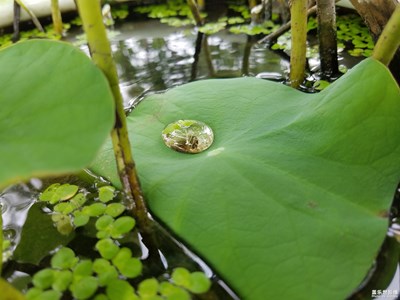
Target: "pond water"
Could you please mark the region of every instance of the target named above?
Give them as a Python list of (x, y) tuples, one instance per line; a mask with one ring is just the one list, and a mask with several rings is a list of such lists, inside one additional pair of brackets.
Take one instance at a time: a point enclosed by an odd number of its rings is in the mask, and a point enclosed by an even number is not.
[[(129, 110), (147, 94), (166, 90), (191, 81), (209, 78), (221, 78), (247, 76), (255, 76), (281, 82), (286, 80), (290, 65), (288, 57), (283, 54), (269, 50), (263, 45), (259, 45), (244, 35), (235, 35), (224, 32), (208, 37), (207, 41), (208, 47), (199, 52), (198, 35), (190, 28), (178, 29), (161, 24), (157, 21), (140, 21), (138, 22), (126, 22), (114, 28), (111, 35), (112, 47), (120, 79), (120, 85), (126, 109)], [(29, 209), (36, 200), (43, 183), (37, 180), (33, 180), (27, 185), (17, 185), (0, 194), (0, 203), (3, 207), (4, 228), (5, 234), (12, 242), (13, 246), (11, 250), (15, 249), (21, 239), (21, 231)], [(223, 295), (220, 299), (233, 299), (237, 298), (221, 280), (215, 278), (217, 294)], [(185, 248), (179, 248), (186, 256), (185, 260), (193, 260), (198, 267), (210, 275), (212, 271), (198, 258)], [(24, 281), (25, 273), (17, 271), (10, 275), (16, 285)], [(350, 68), (359, 61), (344, 54), (340, 61)], [(400, 291), (399, 282), (399, 269), (389, 289)], [(71, 31), (66, 39), (75, 42), (79, 41), (75, 35), (80, 33)], [(177, 243), (170, 242), (168, 247), (175, 250), (180, 247)], [(171, 265), (177, 265), (182, 262), (182, 255)], [(316, 61), (310, 60), (310, 67), (316, 66)], [(82, 49), (88, 53), (87, 46), (81, 45)], [(170, 258), (165, 259), (170, 263)]]
[[(162, 24), (158, 20), (127, 22), (115, 27), (115, 31), (111, 33), (112, 48), (117, 66), (122, 90), (126, 108), (142, 97), (145, 93), (160, 91), (195, 80), (210, 78), (240, 77), (245, 75), (256, 76), (268, 76), (273, 79), (284, 80), (289, 68), (289, 61), (274, 52), (267, 49), (261, 45), (254, 45), (250, 53), (246, 52), (249, 44), (245, 35), (237, 35), (222, 33), (208, 37), (209, 56), (205, 54), (203, 49), (199, 54), (198, 61), (195, 57), (197, 35), (192, 28), (183, 29), (171, 27)], [(84, 45), (83, 50), (89, 51)]]
[[(198, 35), (192, 27), (182, 28), (171, 27), (161, 23), (157, 19), (147, 21), (127, 22), (116, 26), (110, 33), (112, 48), (117, 65), (120, 81), (120, 85), (126, 107), (130, 107), (134, 103), (141, 99), (146, 93), (161, 91), (195, 80), (210, 78), (225, 78), (247, 76), (252, 76), (282, 82), (286, 80), (289, 72), (290, 64), (288, 55), (283, 52), (272, 51), (262, 44), (258, 44), (255, 39), (249, 38), (243, 34), (232, 34), (226, 31), (220, 32), (207, 37), (207, 47), (203, 45), (201, 51), (195, 50), (198, 46)], [(350, 68), (361, 60), (357, 57), (353, 57), (344, 52), (339, 55), (339, 63)], [(309, 63), (310, 69), (315, 70), (319, 62), (317, 58), (310, 58)], [(67, 38), (72, 42), (76, 42), (76, 31)], [(88, 51), (87, 47), (82, 46), (82, 50)]]

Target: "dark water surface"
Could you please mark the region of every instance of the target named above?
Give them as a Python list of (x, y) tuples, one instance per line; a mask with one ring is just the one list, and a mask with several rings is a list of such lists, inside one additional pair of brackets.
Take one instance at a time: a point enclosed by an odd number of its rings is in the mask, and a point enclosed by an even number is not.
[(120, 84), (126, 107), (146, 93), (165, 90), (191, 81), (209, 78), (223, 78), (247, 76), (263, 76), (279, 81), (283, 81), (289, 69), (289, 62), (287, 58), (267, 49), (262, 45), (254, 45), (254, 41), (250, 42), (245, 35), (236, 35), (222, 32), (207, 38), (208, 48), (205, 52), (204, 44), (197, 60), (195, 56), (197, 35), (193, 28), (178, 28), (170, 27), (159, 22), (150, 20), (151, 21), (129, 22), (116, 26), (114, 30), (120, 33), (116, 35), (112, 34), (112, 48), (117, 66), (120, 79)]

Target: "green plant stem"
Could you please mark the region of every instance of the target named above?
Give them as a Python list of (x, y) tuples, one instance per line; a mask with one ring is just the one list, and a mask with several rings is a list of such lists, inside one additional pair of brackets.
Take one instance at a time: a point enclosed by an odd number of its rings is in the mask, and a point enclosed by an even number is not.
[(203, 24), (203, 20), (200, 14), (199, 8), (194, 0), (187, 0), (187, 3), (189, 7), (190, 8), (195, 21), (197, 26), (202, 26)]
[(205, 7), (205, 0), (197, 0), (197, 5), (200, 11), (202, 11)]
[(372, 57), (381, 62), (385, 65), (388, 66), (400, 45), (400, 3), (396, 7), (396, 8), (382, 32), (378, 40), (374, 49)]
[(307, 28), (307, 0), (292, 0), (290, 9), (291, 11), (291, 21), (292, 43), (291, 56), (290, 63), (291, 67), (290, 72), (290, 78), (291, 86), (298, 89), (304, 78), (305, 69), (306, 61), (306, 50)]
[(248, 3), (249, 1), (249, 6), (250, 10), (257, 5), (257, 1), (255, 0), (249, 0)]
[(117, 165), (119, 175), (125, 194), (130, 200), (129, 208), (137, 220), (139, 228), (142, 232), (152, 232), (151, 221), (148, 216), (148, 211), (144, 199), (132, 154), (127, 128), (122, 96), (119, 88), (116, 68), (112, 56), (110, 45), (103, 22), (100, 8), (100, 4), (98, 0), (78, 0), (77, 2), (79, 11), (87, 37), (92, 58), (95, 64), (103, 71), (109, 82), (114, 97), (116, 109), (116, 119), (114, 127), (111, 134)]
[(51, 0), (51, 6), (52, 18), (54, 29), (57, 34), (62, 35), (63, 31), (63, 26), (61, 14), (59, 6), (59, 1), (57, 0)]

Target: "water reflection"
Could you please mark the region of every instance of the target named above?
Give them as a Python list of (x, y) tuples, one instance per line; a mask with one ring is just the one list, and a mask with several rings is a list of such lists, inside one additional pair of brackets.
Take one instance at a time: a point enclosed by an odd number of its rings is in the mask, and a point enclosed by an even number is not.
[[(13, 253), (21, 238), (21, 232), (26, 220), (30, 208), (35, 201), (36, 195), (32, 188), (25, 184), (19, 184), (10, 187), (2, 192), (0, 194), (0, 206), (2, 214), (4, 238), (10, 241), (10, 246), (4, 254), (3, 252), (4, 259), (7, 260), (8, 253)], [(34, 179), (34, 184), (36, 184), (36, 180)]]
[(122, 33), (112, 39), (112, 47), (120, 80), (121, 89), (126, 107), (128, 107), (147, 92), (152, 91), (162, 91), (194, 80), (210, 78), (221, 78), (247, 76), (255, 76), (260, 73), (266, 73), (280, 74), (283, 79), (289, 68), (289, 61), (275, 53), (258, 44), (253, 40), (243, 35), (235, 35), (227, 33), (221, 33), (206, 38), (192, 30), (171, 28), (156, 21), (147, 21), (142, 23), (124, 24), (115, 29)]

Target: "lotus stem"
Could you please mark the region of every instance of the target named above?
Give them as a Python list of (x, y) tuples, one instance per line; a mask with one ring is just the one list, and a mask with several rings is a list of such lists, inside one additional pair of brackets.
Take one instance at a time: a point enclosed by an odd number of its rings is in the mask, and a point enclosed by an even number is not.
[(298, 88), (304, 79), (306, 60), (306, 52), (307, 30), (307, 0), (292, 0), (290, 9), (291, 11), (291, 22), (292, 44), (290, 64), (291, 66), (290, 73), (290, 77), (291, 87)]
[(388, 66), (395, 54), (400, 45), (400, 4), (397, 4), (396, 8), (383, 30), (376, 44), (373, 52), (372, 57), (387, 66)]
[(189, 7), (191, 10), (192, 14), (197, 26), (202, 26), (203, 24), (203, 20), (200, 14), (199, 8), (194, 0), (187, 0), (187, 3)]
[(202, 11), (205, 7), (205, 0), (197, 0), (197, 5), (199, 10)]
[(99, 0), (77, 0), (79, 12), (87, 38), (91, 55), (94, 62), (103, 72), (107, 78), (114, 97), (116, 113), (116, 119), (114, 127), (111, 134), (117, 165), (119, 176), (126, 196), (130, 201), (129, 208), (136, 219), (141, 232), (152, 232), (151, 221), (148, 216), (148, 211), (144, 199), (132, 154), (128, 133), (122, 95), (119, 88), (117, 71), (113, 59), (110, 45), (103, 22)]
[(57, 0), (51, 0), (51, 9), (53, 25), (54, 29), (57, 34), (62, 35), (63, 31), (63, 27), (62, 18), (59, 6), (59, 1)]

